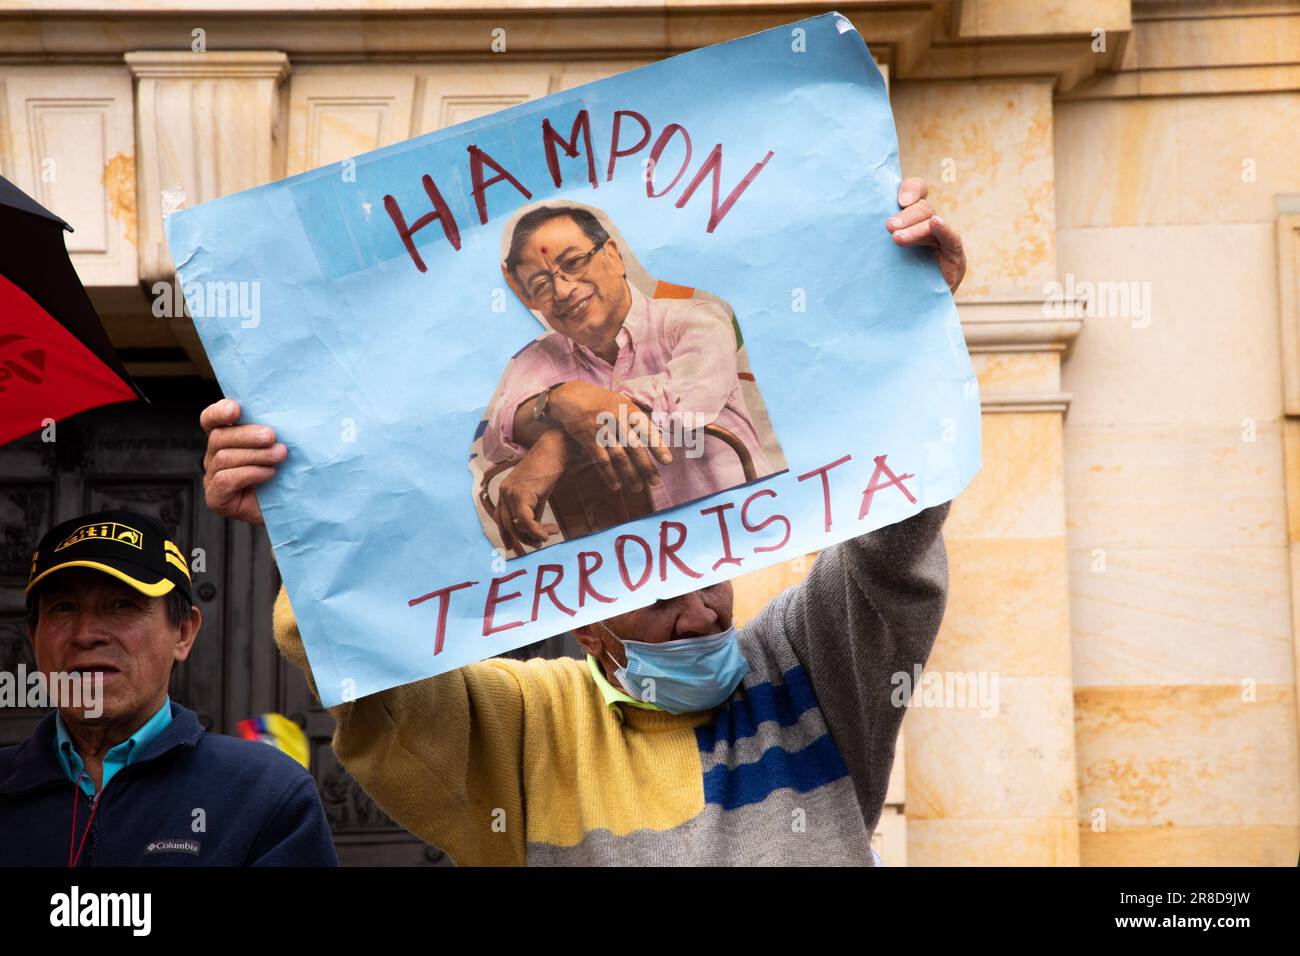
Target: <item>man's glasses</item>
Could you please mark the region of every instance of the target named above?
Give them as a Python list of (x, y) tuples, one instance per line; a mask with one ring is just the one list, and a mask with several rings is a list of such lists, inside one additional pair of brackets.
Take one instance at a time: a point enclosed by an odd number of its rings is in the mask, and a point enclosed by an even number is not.
[(540, 304), (546, 304), (553, 300), (555, 293), (555, 279), (562, 275), (570, 281), (576, 280), (586, 274), (594, 257), (609, 240), (606, 238), (595, 245), (588, 252), (572, 256), (561, 262), (556, 270), (538, 275), (528, 284), (527, 291), (530, 299)]

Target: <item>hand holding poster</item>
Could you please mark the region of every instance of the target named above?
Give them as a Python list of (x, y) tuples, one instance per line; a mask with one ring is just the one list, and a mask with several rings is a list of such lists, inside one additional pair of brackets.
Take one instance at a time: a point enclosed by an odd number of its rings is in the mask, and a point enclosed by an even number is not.
[[(979, 469), (980, 415), (977, 387), (949, 290), (927, 250), (897, 248), (880, 224), (897, 206), (897, 145), (885, 88), (864, 43), (844, 18), (831, 14), (678, 57), (170, 216), (167, 235), (190, 309), (225, 393), (241, 400), (246, 420), (272, 425), (292, 453), (258, 498), (326, 706), (424, 677), (868, 532), (955, 497)], [(256, 289), (261, 312), (252, 322), (213, 315), (211, 289)]]

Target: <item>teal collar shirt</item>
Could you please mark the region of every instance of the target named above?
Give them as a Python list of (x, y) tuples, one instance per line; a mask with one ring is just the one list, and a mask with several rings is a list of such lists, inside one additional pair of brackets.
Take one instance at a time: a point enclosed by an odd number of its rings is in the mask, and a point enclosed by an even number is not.
[[(133, 761), (137, 755), (171, 723), (172, 719), (170, 698), (168, 696), (160, 709), (133, 734), (126, 740), (110, 749), (103, 758), (102, 789), (106, 787), (115, 774)], [(60, 715), (56, 713), (56, 744), (59, 763), (70, 780), (78, 784), (89, 798), (96, 797), (95, 783), (84, 770), (84, 763), (74, 744)]]

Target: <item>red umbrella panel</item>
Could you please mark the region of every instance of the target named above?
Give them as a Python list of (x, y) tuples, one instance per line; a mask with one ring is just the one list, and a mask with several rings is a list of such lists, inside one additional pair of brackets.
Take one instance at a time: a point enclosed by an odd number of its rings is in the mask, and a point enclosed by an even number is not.
[(86, 346), (20, 288), (0, 274), (0, 446), (44, 427), (47, 422), (60, 420), (93, 407), (135, 399), (138, 394)]
[(0, 176), (0, 446), (89, 408), (144, 397), (122, 365), (68, 256), (62, 235), (69, 226)]

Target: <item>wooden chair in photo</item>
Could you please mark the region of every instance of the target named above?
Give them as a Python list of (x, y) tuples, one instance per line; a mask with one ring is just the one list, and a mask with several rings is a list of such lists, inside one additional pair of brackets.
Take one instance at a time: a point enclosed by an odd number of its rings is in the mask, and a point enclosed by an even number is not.
[[(558, 480), (548, 500), (554, 520), (564, 540), (571, 540), (601, 531), (653, 513), (654, 507), (648, 486), (637, 493), (625, 484), (618, 492), (608, 487), (593, 463), (585, 462), (569, 466)], [(741, 465), (747, 483), (757, 477), (751, 454), (743, 442), (731, 431), (715, 423), (703, 428), (705, 436), (720, 440), (735, 453)], [(493, 480), (503, 476), (518, 463), (516, 458), (493, 464), (484, 472), (478, 490), (479, 501), (488, 515), (495, 516), (498, 510), (491, 491)], [(526, 552), (515, 548), (517, 556)]]

